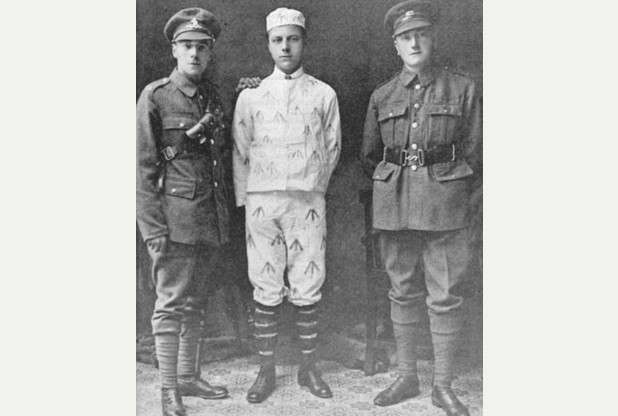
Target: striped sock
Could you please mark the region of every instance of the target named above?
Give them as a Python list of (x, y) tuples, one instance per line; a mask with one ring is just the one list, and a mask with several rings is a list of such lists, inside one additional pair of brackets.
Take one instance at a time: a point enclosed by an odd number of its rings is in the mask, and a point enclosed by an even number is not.
[(272, 307), (263, 305), (256, 302), (254, 316), (254, 335), (262, 366), (275, 366), (275, 351), (278, 341), (278, 323), (280, 312), (280, 305)]
[(317, 357), (316, 353), (318, 341), (318, 310), (317, 305), (302, 306), (295, 306), (296, 316), (296, 325), (300, 349), (302, 357), (302, 361), (303, 365), (311, 366), (315, 364)]

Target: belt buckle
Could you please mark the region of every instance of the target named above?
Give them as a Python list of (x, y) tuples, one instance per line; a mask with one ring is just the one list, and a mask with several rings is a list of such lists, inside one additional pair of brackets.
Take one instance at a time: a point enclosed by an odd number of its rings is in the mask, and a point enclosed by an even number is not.
[(169, 145), (168, 147), (164, 148), (162, 152), (164, 157), (166, 161), (168, 161), (172, 160), (175, 156), (175, 154), (173, 150)]
[(407, 149), (403, 150), (402, 151), (402, 155), (403, 157), (405, 151), (405, 159), (402, 159), (402, 161), (401, 165), (404, 166), (408, 166), (408, 162), (411, 162), (410, 165), (424, 166), (425, 164), (424, 152), (421, 148), (417, 150), (417, 154), (413, 155), (408, 153)]

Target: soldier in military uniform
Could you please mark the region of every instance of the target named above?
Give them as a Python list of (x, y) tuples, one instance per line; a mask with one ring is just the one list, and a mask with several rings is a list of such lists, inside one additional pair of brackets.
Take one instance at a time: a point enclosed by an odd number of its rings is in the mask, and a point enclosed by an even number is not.
[(206, 399), (220, 399), (229, 396), (225, 387), (212, 386), (200, 378), (196, 365), (196, 353), (200, 336), (200, 322), (206, 307), (206, 295), (204, 291), (220, 258), (220, 250), (230, 239), (230, 202), (232, 197), (229, 127), (223, 120), (222, 104), (215, 86), (204, 77), (212, 55), (212, 50), (220, 31), (220, 23), (212, 13), (199, 8), (179, 10), (165, 25), (164, 34), (170, 42), (177, 65), (169, 77), (153, 82), (142, 92), (137, 105), (137, 218), (140, 230), (153, 262), (152, 275), (155, 283), (157, 296), (152, 320), (162, 391), (163, 416), (180, 416), (186, 413), (180, 396), (196, 396)]
[[(473, 82), (463, 74), (438, 66), (432, 59), (440, 11), (433, 2), (412, 0), (400, 3), (389, 10), (385, 17), (385, 26), (392, 35), (396, 51), (403, 61), (403, 69), (394, 77), (377, 88), (371, 96), (366, 117), (361, 153), (363, 167), (373, 180), (373, 227), (380, 231), (379, 239), (384, 265), (391, 281), (389, 294), (391, 314), (397, 346), (399, 378), (375, 398), (375, 405), (388, 406), (419, 394), (415, 349), (423, 301), (427, 303), (435, 360), (431, 403), (441, 408), (450, 416), (468, 416), (468, 409), (458, 400), (451, 387), (456, 348), (462, 328), (463, 283), (469, 263), (468, 225), (470, 197), (480, 170), (482, 125), (480, 97)], [(415, 267), (421, 260), (424, 265), (424, 281), (421, 273), (415, 273)]]

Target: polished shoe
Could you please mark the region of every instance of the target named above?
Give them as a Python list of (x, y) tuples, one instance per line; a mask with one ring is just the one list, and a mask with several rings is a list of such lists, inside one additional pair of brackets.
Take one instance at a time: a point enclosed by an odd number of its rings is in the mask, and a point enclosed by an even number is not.
[(322, 379), (321, 375), (317, 369), (313, 366), (304, 367), (302, 365), (298, 373), (298, 385), (308, 387), (311, 393), (315, 396), (322, 398), (330, 398), (334, 396), (330, 389), (326, 382)]
[(178, 377), (178, 389), (181, 396), (193, 396), (205, 399), (220, 399), (228, 397), (228, 392), (226, 388), (218, 386), (212, 386), (207, 382), (198, 377)]
[(469, 416), (468, 410), (458, 399), (451, 388), (434, 386), (432, 394), (432, 404), (437, 407), (442, 408), (448, 416)]
[(400, 375), (391, 386), (379, 393), (374, 400), (374, 404), (381, 406), (388, 406), (396, 404), (402, 401), (416, 396), (420, 393), (419, 386), (419, 381), (417, 375)]
[(256, 380), (250, 388), (247, 394), (247, 400), (251, 403), (260, 403), (262, 402), (271, 395), (275, 388), (276, 382), (276, 376), (275, 367), (261, 367)]
[(186, 416), (186, 412), (182, 403), (181, 397), (177, 388), (161, 388), (162, 397), (161, 401), (162, 405), (162, 412), (163, 416)]

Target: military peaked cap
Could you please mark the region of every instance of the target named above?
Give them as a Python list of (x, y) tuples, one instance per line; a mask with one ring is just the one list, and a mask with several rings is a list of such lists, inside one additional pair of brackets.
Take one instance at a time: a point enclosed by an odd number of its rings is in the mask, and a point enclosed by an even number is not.
[(169, 41), (186, 40), (193, 40), (210, 39), (214, 41), (219, 36), (221, 29), (218, 19), (210, 12), (200, 8), (189, 8), (178, 11), (174, 16), (172, 16), (165, 26), (164, 31), (165, 36)]
[(422, 27), (434, 25), (438, 22), (440, 13), (439, 7), (435, 2), (424, 0), (409, 0), (400, 3), (394, 6), (386, 13), (384, 21), (384, 26), (387, 31), (392, 32), (392, 36), (394, 37), (406, 31)]

